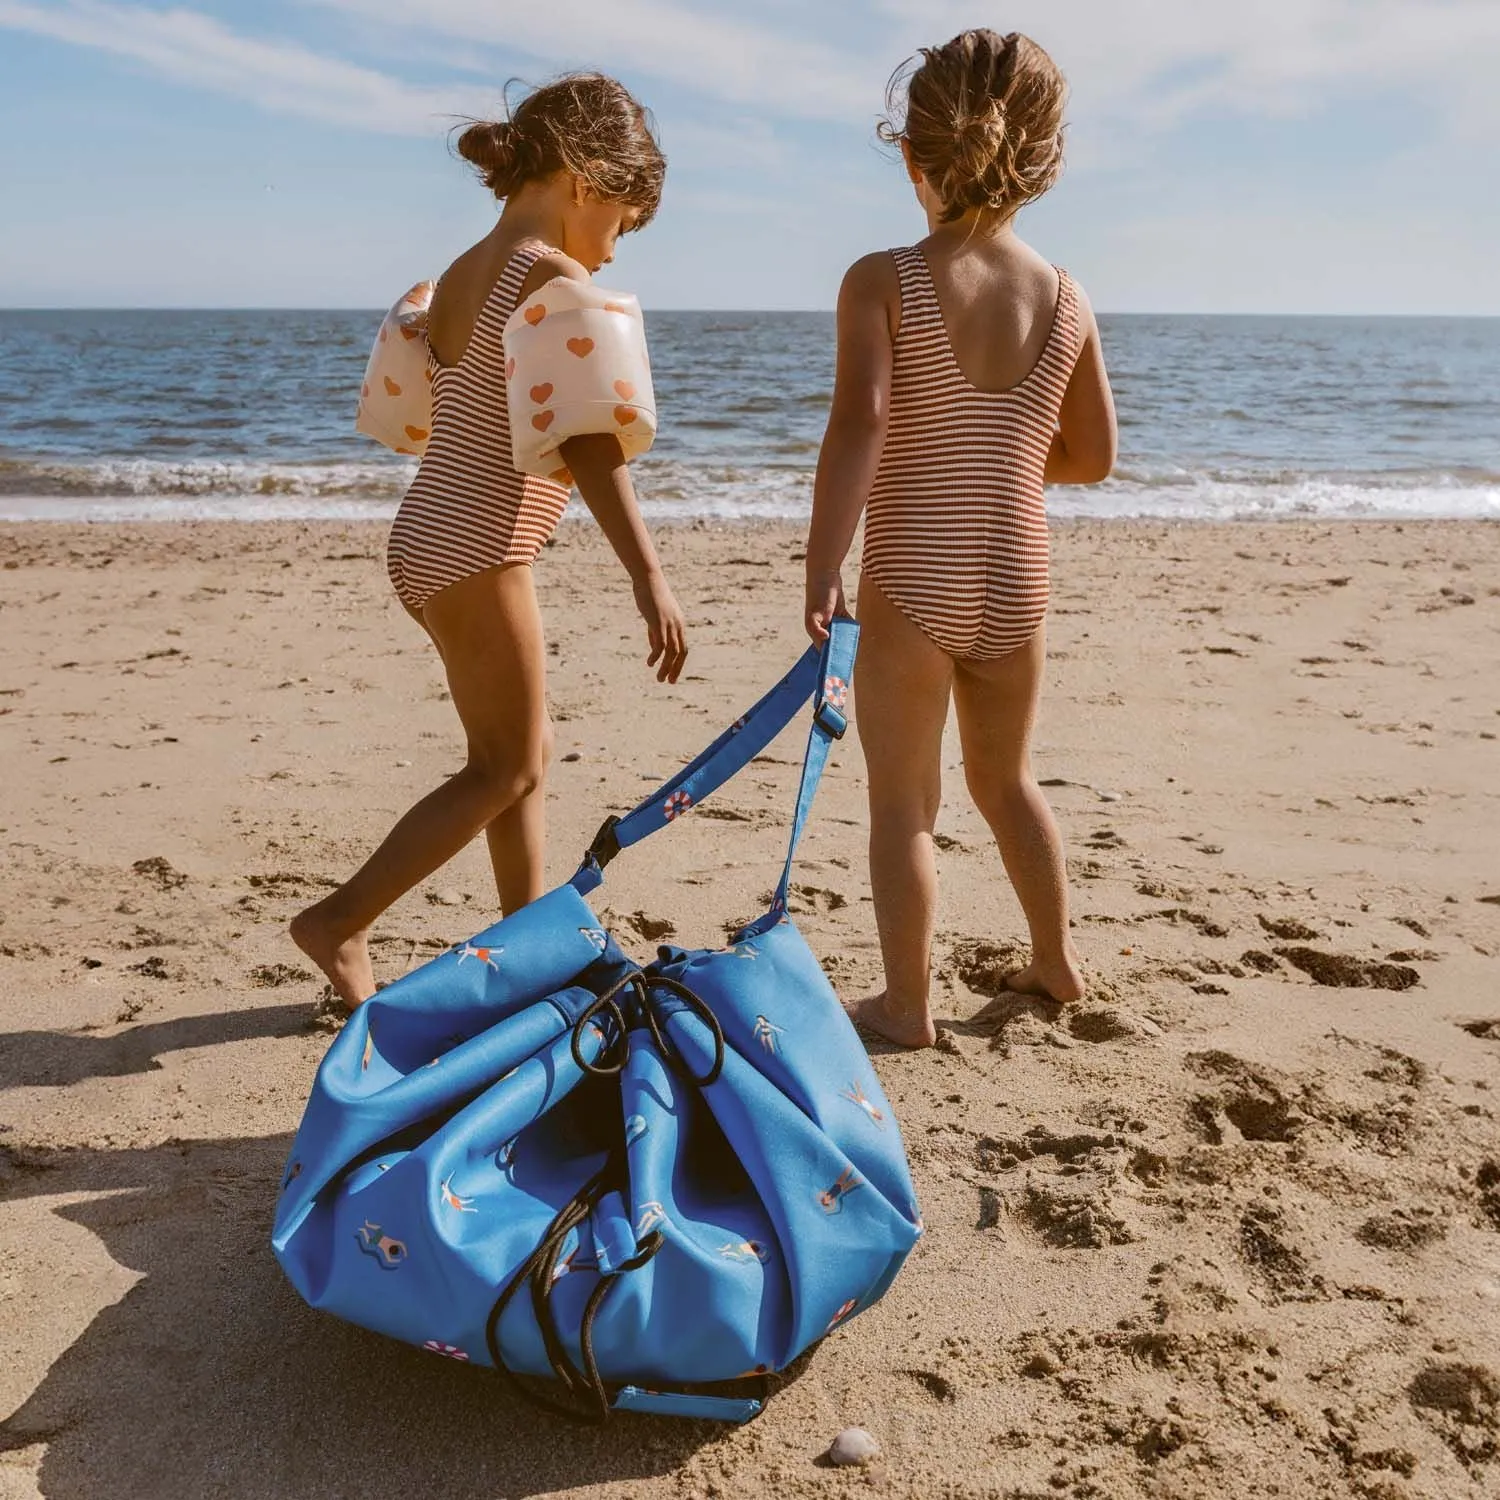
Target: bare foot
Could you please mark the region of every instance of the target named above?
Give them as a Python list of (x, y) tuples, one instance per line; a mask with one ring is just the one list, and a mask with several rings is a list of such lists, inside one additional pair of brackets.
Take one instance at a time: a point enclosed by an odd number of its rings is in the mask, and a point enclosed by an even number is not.
[(1006, 989), (1016, 993), (1040, 996), (1064, 1004), (1072, 1004), (1082, 999), (1085, 993), (1085, 986), (1081, 972), (1071, 959), (1065, 958), (1048, 964), (1033, 962), (1022, 969), (1006, 976), (1004, 982)]
[(912, 1049), (932, 1046), (936, 1040), (936, 1029), (924, 1005), (920, 1017), (914, 1017), (910, 1011), (898, 1012), (891, 1009), (886, 993), (882, 992), (843, 1007), (855, 1026), (897, 1045)]
[(368, 929), (342, 937), (332, 930), (321, 911), (319, 903), (298, 914), (290, 924), (290, 935), (301, 951), (321, 969), (346, 1009), (352, 1013), (363, 1001), (375, 993), (376, 987), (367, 943)]

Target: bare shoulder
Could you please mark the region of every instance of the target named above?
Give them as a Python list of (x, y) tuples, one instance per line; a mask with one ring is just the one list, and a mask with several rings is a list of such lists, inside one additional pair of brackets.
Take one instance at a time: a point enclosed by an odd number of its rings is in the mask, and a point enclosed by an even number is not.
[(893, 296), (899, 303), (899, 279), (894, 256), (888, 251), (878, 251), (865, 255), (850, 266), (843, 279), (840, 301), (848, 300), (857, 304), (880, 303), (889, 304)]
[(1087, 293), (1082, 285), (1069, 273), (1068, 278), (1072, 285), (1076, 301), (1078, 326), (1081, 337), (1087, 338), (1097, 333), (1097, 323), (1093, 307)]
[(537, 259), (528, 272), (523, 282), (520, 293), (521, 300), (527, 298), (549, 282), (560, 278), (572, 281), (587, 282), (591, 280), (590, 273), (583, 265), (560, 251), (550, 251)]

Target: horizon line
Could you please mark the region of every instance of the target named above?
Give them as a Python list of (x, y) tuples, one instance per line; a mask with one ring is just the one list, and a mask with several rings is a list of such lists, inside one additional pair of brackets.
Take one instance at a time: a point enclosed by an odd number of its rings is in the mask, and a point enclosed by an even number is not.
[[(0, 315), (15, 313), (331, 313), (364, 313), (380, 319), (387, 309), (355, 304), (127, 304), (33, 304), (0, 306)], [(1125, 309), (1096, 309), (1102, 317), (1164, 317), (1365, 319), (1475, 321), (1500, 319), (1500, 311), (1465, 312), (1393, 311), (1314, 311), (1291, 309), (1268, 311)], [(834, 307), (779, 306), (751, 308), (741, 307), (682, 307), (647, 305), (646, 313), (688, 313), (723, 317), (771, 314), (809, 314), (834, 315)]]

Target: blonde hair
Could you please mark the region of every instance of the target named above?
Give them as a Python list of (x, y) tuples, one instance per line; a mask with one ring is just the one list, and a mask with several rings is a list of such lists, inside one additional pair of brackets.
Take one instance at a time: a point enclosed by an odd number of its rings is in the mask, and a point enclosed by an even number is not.
[(459, 154), (476, 167), (482, 180), (499, 200), (509, 197), (527, 183), (566, 169), (582, 178), (602, 199), (630, 204), (641, 211), (634, 228), (644, 227), (659, 206), (666, 167), (649, 112), (615, 79), (596, 73), (571, 73), (533, 90), (512, 105), (507, 98), (507, 120), (472, 122), (456, 141)]
[(975, 209), (1012, 213), (1043, 195), (1055, 184), (1062, 170), (1066, 81), (1048, 53), (1030, 38), (1014, 32), (1004, 36), (982, 28), (966, 31), (940, 47), (925, 49), (894, 72), (887, 90), (887, 117), (876, 127), (881, 138), (891, 144), (906, 142), (913, 162), (933, 186), (943, 205), (942, 220), (948, 223)]

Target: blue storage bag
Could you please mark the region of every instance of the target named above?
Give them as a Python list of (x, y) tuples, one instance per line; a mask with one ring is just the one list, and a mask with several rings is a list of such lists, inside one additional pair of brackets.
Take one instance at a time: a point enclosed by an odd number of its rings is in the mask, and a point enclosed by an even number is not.
[[(569, 1415), (598, 1419), (623, 1409), (745, 1421), (762, 1403), (725, 1384), (773, 1374), (883, 1294), (922, 1231), (899, 1130), (863, 1047), (786, 907), (794, 853), (833, 741), (841, 736), (858, 626), (839, 619), (823, 649), (810, 648), (782, 681), (694, 761), (625, 817), (606, 821), (574, 879), (382, 990), (355, 1012), (322, 1061), (290, 1155), (272, 1236), (277, 1258), (310, 1305), (446, 1357), (499, 1369), (531, 1396)], [(811, 697), (812, 722), (785, 867), (768, 911), (719, 949), (665, 948), (643, 969), (621, 951), (586, 901), (613, 855), (686, 813), (758, 755)]]

